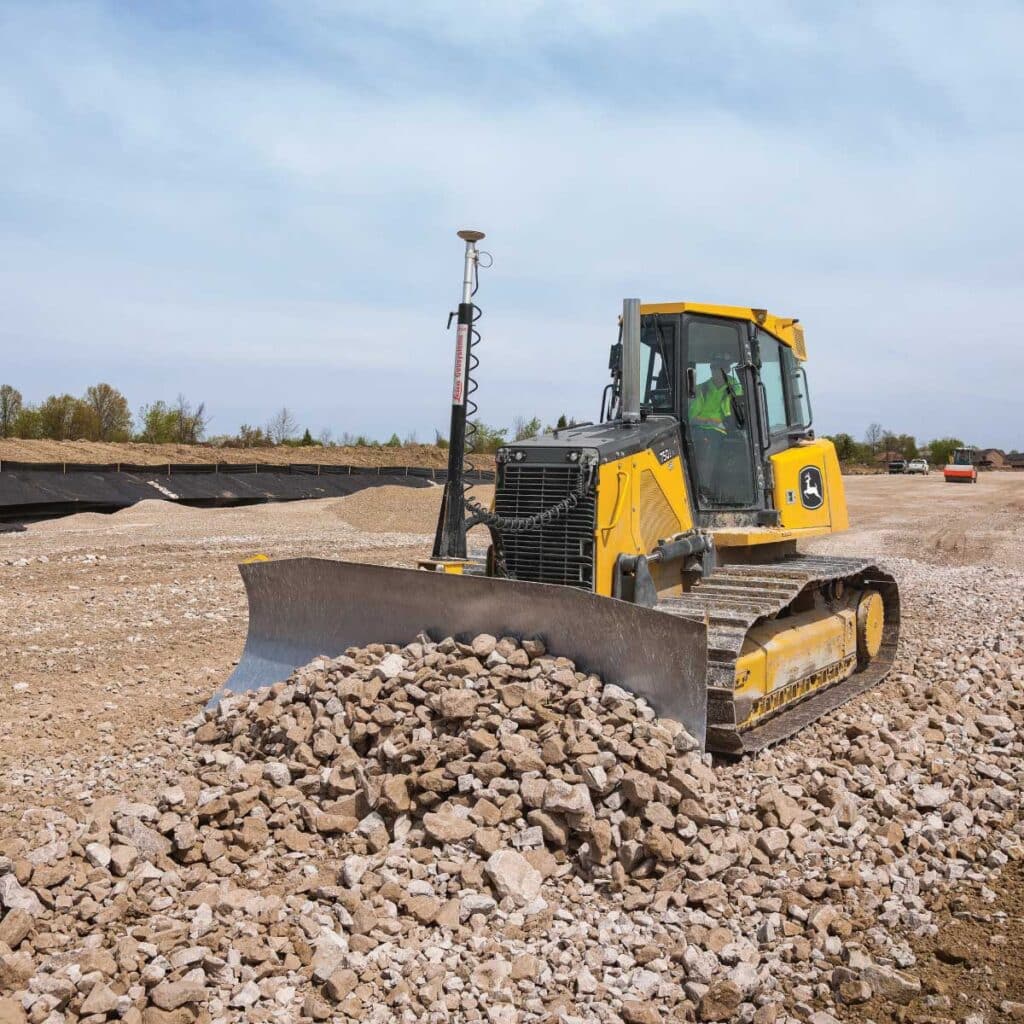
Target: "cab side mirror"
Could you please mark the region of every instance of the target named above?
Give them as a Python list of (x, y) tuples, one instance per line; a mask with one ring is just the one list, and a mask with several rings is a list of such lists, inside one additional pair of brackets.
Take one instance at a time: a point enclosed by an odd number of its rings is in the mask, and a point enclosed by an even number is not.
[(613, 375), (620, 375), (622, 366), (622, 357), (623, 347), (621, 342), (617, 342), (612, 345), (610, 349), (609, 360), (609, 369)]

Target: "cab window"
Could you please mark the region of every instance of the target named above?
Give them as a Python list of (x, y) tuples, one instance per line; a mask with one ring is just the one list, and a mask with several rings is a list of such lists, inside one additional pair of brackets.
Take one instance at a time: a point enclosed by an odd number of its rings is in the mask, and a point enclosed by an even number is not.
[(675, 324), (670, 321), (660, 323), (658, 317), (644, 318), (641, 335), (641, 385), (642, 403), (656, 413), (674, 414), (674, 367), (673, 358), (675, 342)]
[(768, 423), (769, 433), (773, 435), (785, 432), (789, 425), (784, 379), (783, 346), (775, 339), (763, 332), (758, 332), (758, 344), (761, 362), (760, 375), (763, 387)]
[(791, 427), (804, 428), (811, 426), (811, 419), (809, 397), (806, 393), (807, 388), (806, 379), (800, 364), (788, 346), (780, 346), (782, 351), (782, 365), (787, 401), (788, 421)]

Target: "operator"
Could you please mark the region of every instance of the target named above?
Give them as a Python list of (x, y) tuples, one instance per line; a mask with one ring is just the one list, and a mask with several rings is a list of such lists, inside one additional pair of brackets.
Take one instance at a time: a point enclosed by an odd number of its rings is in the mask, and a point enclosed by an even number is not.
[(727, 423), (733, 422), (732, 396), (740, 397), (743, 393), (740, 381), (731, 371), (732, 365), (731, 361), (718, 357), (710, 363), (711, 377), (697, 388), (695, 397), (690, 401), (689, 419), (691, 426), (696, 429), (713, 431), (721, 435), (727, 434)]
[(689, 406), (689, 422), (693, 432), (701, 490), (706, 498), (719, 502), (726, 496), (722, 493), (726, 475), (723, 469), (723, 462), (728, 449), (722, 442), (741, 425), (735, 414), (733, 399), (743, 395), (742, 383), (732, 371), (733, 361), (718, 356), (710, 362), (711, 376), (697, 388)]

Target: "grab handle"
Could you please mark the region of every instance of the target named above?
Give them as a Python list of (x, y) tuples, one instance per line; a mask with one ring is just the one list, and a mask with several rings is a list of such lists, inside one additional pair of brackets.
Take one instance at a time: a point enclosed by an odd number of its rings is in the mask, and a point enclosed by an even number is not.
[(602, 527), (603, 540), (607, 542), (608, 536), (618, 523), (627, 498), (629, 476), (624, 470), (618, 469), (616, 475), (618, 488), (615, 503), (613, 507), (611, 520), (606, 526)]

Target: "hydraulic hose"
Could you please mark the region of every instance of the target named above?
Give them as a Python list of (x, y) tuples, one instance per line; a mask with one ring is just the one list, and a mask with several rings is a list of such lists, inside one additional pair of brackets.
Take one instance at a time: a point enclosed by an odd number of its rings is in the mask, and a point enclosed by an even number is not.
[(469, 525), (482, 523), (499, 531), (512, 532), (524, 532), (536, 529), (543, 525), (556, 521), (577, 507), (586, 494), (590, 484), (590, 474), (582, 469), (574, 491), (550, 507), (537, 513), (519, 517), (507, 517), (492, 512), (470, 497), (464, 496), (464, 505), (472, 514)]

